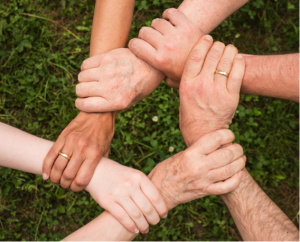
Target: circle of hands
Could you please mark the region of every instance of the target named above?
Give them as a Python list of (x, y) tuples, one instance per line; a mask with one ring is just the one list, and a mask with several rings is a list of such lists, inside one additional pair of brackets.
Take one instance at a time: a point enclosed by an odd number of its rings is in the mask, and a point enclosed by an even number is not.
[[(135, 233), (148, 233), (149, 224), (157, 224), (161, 218), (165, 218), (169, 210), (180, 204), (212, 194), (219, 195), (229, 193), (238, 187), (241, 181), (246, 161), (242, 147), (238, 144), (233, 144), (234, 134), (228, 129), (239, 102), (239, 95), (245, 68), (244, 59), (233, 45), (226, 46), (220, 42), (214, 42), (211, 36), (203, 34), (201, 30), (190, 22), (183, 13), (175, 9), (168, 9), (163, 14), (163, 18), (153, 20), (150, 27), (144, 27), (140, 30), (138, 38), (132, 39), (129, 43), (129, 48), (122, 48), (89, 58), (83, 62), (78, 78), (79, 83), (76, 87), (77, 99), (75, 105), (81, 112), (63, 131), (45, 159), (43, 166), (43, 177), (65, 188), (70, 188), (74, 191), (85, 189), (91, 194), (98, 204), (110, 213), (129, 231)], [(107, 158), (114, 133), (114, 125), (117, 111), (128, 108), (147, 96), (164, 80), (171, 87), (179, 88), (180, 101), (179, 116), (180, 130), (188, 148), (157, 165), (148, 176), (140, 171), (126, 167)], [(61, 151), (71, 157), (70, 161), (57, 154)], [(228, 77), (215, 73), (216, 69), (230, 74)]]

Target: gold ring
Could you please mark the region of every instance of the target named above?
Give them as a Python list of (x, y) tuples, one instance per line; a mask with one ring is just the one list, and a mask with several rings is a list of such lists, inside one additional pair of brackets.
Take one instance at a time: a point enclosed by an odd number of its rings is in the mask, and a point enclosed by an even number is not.
[(71, 158), (71, 157), (65, 154), (60, 151), (59, 154), (60, 155), (65, 158), (69, 161)]
[(223, 71), (217, 70), (216, 69), (215, 73), (218, 74), (222, 75), (226, 77), (230, 76), (228, 75), (230, 74)]

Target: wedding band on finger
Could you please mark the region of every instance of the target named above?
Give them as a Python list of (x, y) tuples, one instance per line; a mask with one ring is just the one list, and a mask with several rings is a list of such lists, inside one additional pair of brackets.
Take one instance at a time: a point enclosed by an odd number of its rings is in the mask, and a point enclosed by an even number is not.
[(59, 154), (60, 155), (65, 158), (69, 161), (71, 158), (71, 157), (67, 155), (60, 151)]
[(216, 69), (215, 74), (219, 74), (224, 76), (226, 77), (230, 76), (228, 75), (230, 74), (223, 71), (217, 70)]

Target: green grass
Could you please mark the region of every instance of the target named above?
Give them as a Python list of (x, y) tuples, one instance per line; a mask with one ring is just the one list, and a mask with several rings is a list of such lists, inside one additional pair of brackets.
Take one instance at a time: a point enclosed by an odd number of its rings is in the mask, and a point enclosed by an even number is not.
[[(74, 106), (75, 94), (74, 88), (82, 61), (88, 57), (89, 42), (94, 4), (94, 0), (67, 1), (35, 0), (10, 0), (0, 2), (0, 121), (46, 139), (55, 140), (67, 124), (79, 113)], [(236, 141), (242, 145), (248, 158), (247, 168), (266, 192), (298, 226), (299, 196), (299, 106), (291, 102), (262, 97), (242, 95), (237, 115), (231, 128), (237, 136)], [(86, 192), (74, 193), (57, 187), (37, 176), (7, 169), (0, 168), (0, 240), (59, 240), (88, 222), (103, 211)], [(186, 148), (178, 127), (178, 115), (179, 99), (177, 90), (168, 88), (164, 83), (148, 97), (125, 112), (119, 113), (116, 124), (116, 132), (112, 145), (111, 158), (123, 164), (148, 172), (159, 162)], [(240, 52), (255, 54), (274, 54), (299, 52), (298, 0), (254, 0), (223, 22), (212, 34), (215, 40), (236, 44)], [(137, 240), (240, 240), (240, 236), (226, 207), (217, 196), (210, 196), (178, 207), (172, 210), (167, 218), (155, 227), (151, 227), (148, 235), (139, 236)], [(153, 18), (160, 17), (165, 8), (178, 6), (181, 1), (153, 0), (137, 0), (130, 38), (137, 36), (139, 28), (150, 23)], [(152, 122), (152, 116), (158, 116), (158, 122)], [(175, 147), (175, 152), (169, 153), (169, 146)]]

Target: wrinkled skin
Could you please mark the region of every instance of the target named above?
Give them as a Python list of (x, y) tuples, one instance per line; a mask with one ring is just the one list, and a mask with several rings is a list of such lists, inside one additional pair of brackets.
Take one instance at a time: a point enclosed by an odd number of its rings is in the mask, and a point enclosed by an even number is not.
[(243, 148), (237, 144), (231, 144), (225, 148), (219, 149), (222, 145), (230, 143), (234, 140), (234, 134), (229, 130), (220, 130), (207, 134), (201, 138), (194, 144), (186, 150), (181, 152), (159, 164), (153, 169), (149, 175), (150, 179), (153, 183), (160, 191), (167, 205), (169, 210), (180, 204), (186, 203), (193, 200), (209, 195), (218, 195), (227, 193), (232, 191), (240, 185), (242, 174), (241, 170), (245, 167), (246, 158), (243, 154)]
[(128, 108), (150, 94), (161, 82), (164, 76), (163, 74), (150, 66), (145, 62), (137, 57), (128, 49), (124, 48), (113, 50), (101, 55), (96, 56), (89, 58), (83, 62), (81, 72), (78, 76), (79, 83), (76, 87), (76, 94), (80, 97), (76, 100), (75, 104), (78, 109), (85, 112), (107, 112), (121, 110)]
[[(179, 93), (180, 97), (180, 110), (179, 115), (181, 132), (188, 147), (205, 134), (220, 129), (229, 128), (239, 102), (239, 95), (245, 68), (245, 63), (241, 55), (237, 55), (238, 51), (233, 45), (229, 45), (225, 48), (225, 44), (218, 42), (213, 43), (211, 36), (204, 36), (198, 42), (190, 54), (185, 67), (180, 85)], [(215, 70), (221, 70), (227, 73), (230, 73), (229, 77), (224, 76), (219, 74), (215, 74)]]
[(163, 19), (154, 19), (151, 24), (151, 27), (143, 27), (139, 33), (138, 39), (132, 39), (129, 43), (129, 47), (134, 54), (154, 67), (161, 71), (167, 76), (166, 82), (170, 87), (179, 88), (179, 86), (183, 71), (186, 61), (191, 50), (197, 42), (203, 35), (203, 33), (197, 26), (190, 22), (186, 16), (179, 10), (171, 8), (166, 10), (163, 14)]

